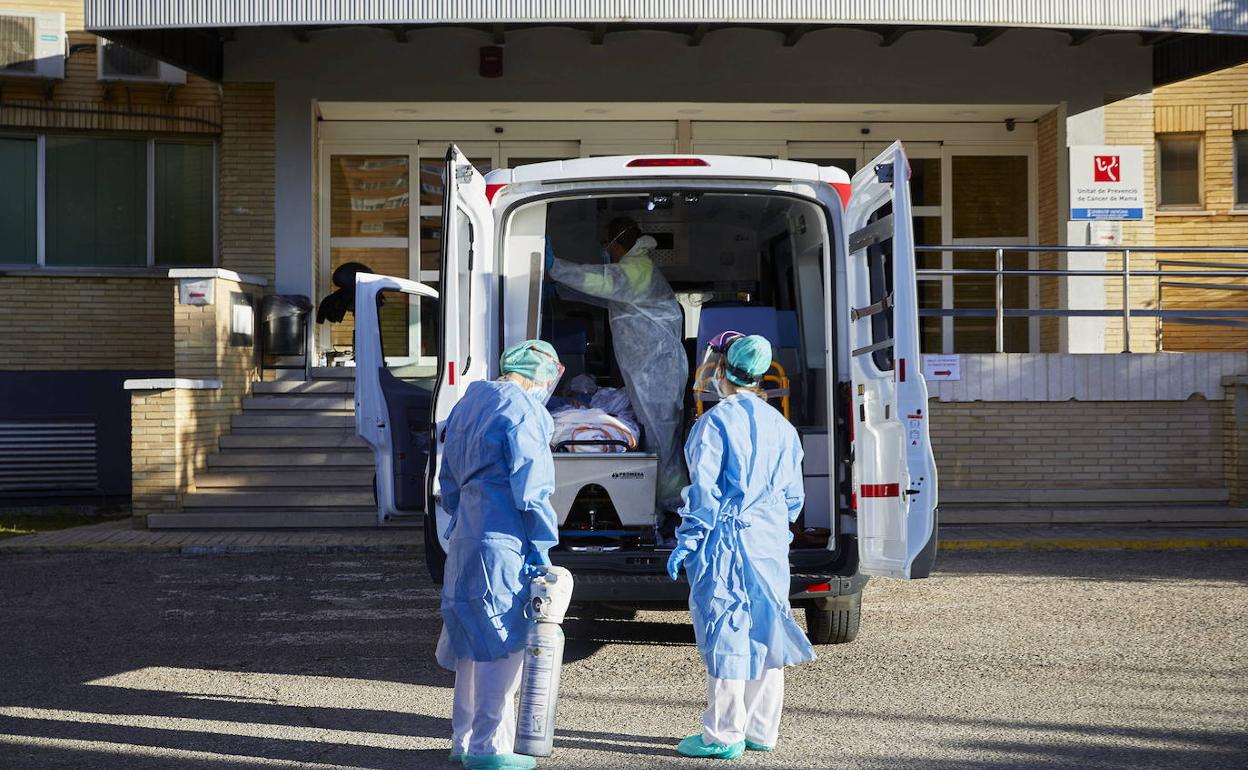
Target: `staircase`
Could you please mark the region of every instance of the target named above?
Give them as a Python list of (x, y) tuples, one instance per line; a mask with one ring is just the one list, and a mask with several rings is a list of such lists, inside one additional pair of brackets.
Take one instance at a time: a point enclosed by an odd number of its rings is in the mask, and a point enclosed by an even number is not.
[(244, 400), (243, 413), (232, 418), (231, 430), (220, 438), (220, 452), (207, 457), (207, 470), (197, 474), (195, 490), (184, 495), (183, 512), (148, 516), (149, 528), (255, 528), (372, 527), (378, 525), (373, 493), (374, 459), (370, 448), (354, 434), (354, 370), (350, 368), (315, 369), (312, 381), (256, 382), (252, 395)]

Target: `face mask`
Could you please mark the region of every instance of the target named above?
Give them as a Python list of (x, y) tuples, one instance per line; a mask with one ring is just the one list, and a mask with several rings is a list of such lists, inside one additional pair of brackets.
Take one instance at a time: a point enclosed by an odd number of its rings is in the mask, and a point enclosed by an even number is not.
[(721, 370), (716, 373), (713, 378), (714, 386), (717, 394), (721, 400), (727, 397), (730, 395), (726, 378)]

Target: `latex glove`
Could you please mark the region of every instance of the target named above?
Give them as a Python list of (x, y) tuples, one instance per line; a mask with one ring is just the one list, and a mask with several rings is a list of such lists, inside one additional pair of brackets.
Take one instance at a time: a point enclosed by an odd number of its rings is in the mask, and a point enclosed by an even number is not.
[(532, 550), (525, 555), (522, 573), (526, 579), (530, 579), (544, 573), (546, 568), (552, 566), (547, 552), (535, 550)]
[(547, 273), (552, 269), (554, 262), (555, 256), (550, 238), (545, 238), (545, 269)]
[(667, 564), (667, 572), (670, 578), (674, 581), (679, 580), (679, 571), (684, 561), (692, 554), (692, 550), (683, 545), (679, 545), (672, 551)]

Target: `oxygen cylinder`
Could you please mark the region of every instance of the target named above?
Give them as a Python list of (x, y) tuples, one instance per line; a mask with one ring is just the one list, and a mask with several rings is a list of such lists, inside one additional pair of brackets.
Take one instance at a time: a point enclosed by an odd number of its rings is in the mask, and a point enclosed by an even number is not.
[(532, 580), (529, 610), (533, 619), (526, 641), (516, 727), (515, 752), (535, 757), (546, 757), (552, 753), (555, 724), (555, 717), (564, 647), (564, 635), (561, 625), (571, 599), (573, 583), (571, 573), (566, 568), (551, 566)]

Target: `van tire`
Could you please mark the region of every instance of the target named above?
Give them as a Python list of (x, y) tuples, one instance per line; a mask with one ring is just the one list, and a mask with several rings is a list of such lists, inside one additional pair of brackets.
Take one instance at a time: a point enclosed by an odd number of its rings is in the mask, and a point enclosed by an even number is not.
[(857, 636), (860, 628), (862, 593), (856, 593), (818, 600), (805, 608), (807, 624), (807, 635), (812, 644), (820, 645), (829, 644), (842, 644), (852, 642)]

